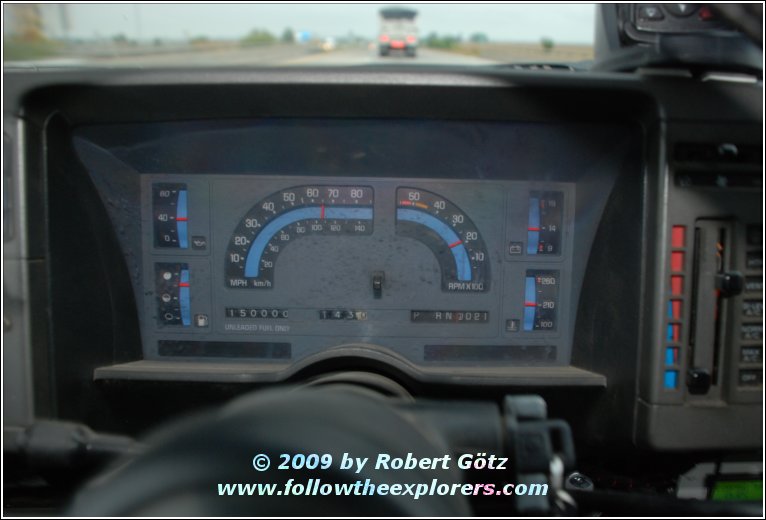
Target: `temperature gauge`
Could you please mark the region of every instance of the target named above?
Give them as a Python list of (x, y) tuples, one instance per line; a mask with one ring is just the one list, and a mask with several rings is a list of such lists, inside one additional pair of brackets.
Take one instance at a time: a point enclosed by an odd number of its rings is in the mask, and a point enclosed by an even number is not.
[(527, 241), (527, 255), (559, 255), (561, 251), (561, 233), (563, 202), (563, 193), (556, 191), (534, 191), (530, 193)]
[(523, 331), (556, 331), (557, 321), (558, 291), (559, 285), (559, 272), (552, 270), (526, 270), (525, 289)]

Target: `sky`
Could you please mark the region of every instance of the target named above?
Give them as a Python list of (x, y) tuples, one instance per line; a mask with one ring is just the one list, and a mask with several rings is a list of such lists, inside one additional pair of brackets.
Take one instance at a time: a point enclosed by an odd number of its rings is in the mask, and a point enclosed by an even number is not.
[[(354, 35), (372, 38), (376, 37), (378, 24), (377, 12), (381, 7), (396, 4), (333, 4), (325, 3), (303, 4), (117, 4), (68, 4), (64, 11), (58, 5), (48, 4), (44, 16), (52, 36), (61, 36), (63, 20), (68, 19), (69, 37), (88, 39), (96, 37), (104, 38), (122, 34), (132, 39), (184, 39), (199, 36), (231, 39), (240, 38), (254, 29), (265, 29), (279, 36), (287, 26), (296, 31), (306, 31), (317, 37)], [(549, 37), (560, 43), (593, 43), (595, 7), (591, 4), (444, 4), (427, 4), (407, 3), (401, 5), (417, 9), (419, 33), (424, 36), (432, 32), (467, 37), (475, 33), (484, 33), (493, 41), (518, 41), (539, 42), (542, 37)]]

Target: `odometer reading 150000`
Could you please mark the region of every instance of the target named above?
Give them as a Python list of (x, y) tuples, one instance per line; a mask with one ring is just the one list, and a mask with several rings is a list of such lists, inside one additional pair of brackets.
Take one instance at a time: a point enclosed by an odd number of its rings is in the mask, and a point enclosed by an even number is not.
[(261, 200), (244, 216), (231, 237), (226, 254), (226, 286), (233, 288), (273, 288), (275, 261), (281, 250), (292, 241), (311, 234), (330, 235), (370, 235), (373, 230), (373, 211), (374, 193), (372, 188), (367, 186), (341, 186), (303, 185), (276, 192)]

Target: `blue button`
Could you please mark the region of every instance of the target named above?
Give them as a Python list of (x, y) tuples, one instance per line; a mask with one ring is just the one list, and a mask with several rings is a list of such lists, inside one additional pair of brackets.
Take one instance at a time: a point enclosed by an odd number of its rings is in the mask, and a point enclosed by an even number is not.
[(664, 374), (664, 389), (677, 389), (678, 381), (678, 370), (666, 370)]
[(674, 350), (676, 350), (672, 347), (667, 347), (666, 350), (666, 359), (665, 361), (666, 365), (671, 366), (675, 364), (675, 359)]

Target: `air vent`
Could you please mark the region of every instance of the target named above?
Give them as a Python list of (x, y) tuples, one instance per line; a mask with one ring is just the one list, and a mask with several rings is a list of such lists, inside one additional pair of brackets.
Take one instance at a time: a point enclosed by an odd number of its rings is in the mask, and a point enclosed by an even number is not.
[(761, 145), (747, 145), (732, 143), (680, 143), (675, 145), (674, 156), (675, 162), (709, 162), (729, 164), (750, 164), (761, 165), (763, 156)]
[(753, 171), (739, 172), (735, 173), (727, 172), (714, 172), (691, 169), (678, 169), (675, 175), (677, 185), (681, 187), (703, 187), (726, 188), (763, 188), (763, 179), (761, 173)]
[(762, 188), (763, 184), (762, 166), (763, 154), (762, 146), (738, 143), (723, 142), (721, 143), (677, 143), (673, 149), (673, 168), (676, 185), (683, 187), (740, 188)]
[(545, 71), (573, 71), (578, 70), (574, 67), (566, 64), (552, 63), (515, 63), (507, 65), (507, 67), (514, 70), (522, 70)]

